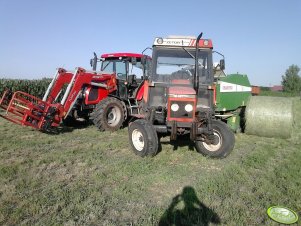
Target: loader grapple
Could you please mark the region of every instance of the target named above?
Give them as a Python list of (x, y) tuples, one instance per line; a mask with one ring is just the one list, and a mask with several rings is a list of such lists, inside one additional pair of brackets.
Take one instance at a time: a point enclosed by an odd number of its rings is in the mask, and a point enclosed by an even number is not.
[(1, 99), (0, 105), (2, 109), (6, 110), (6, 113), (0, 115), (2, 117), (14, 123), (26, 126), (30, 126), (39, 130), (45, 131), (49, 131), (50, 128), (54, 126), (55, 127), (59, 125), (60, 120), (57, 114), (59, 106), (56, 107), (38, 98), (24, 92), (18, 91), (13, 94), (8, 90), (3, 94), (3, 96)]

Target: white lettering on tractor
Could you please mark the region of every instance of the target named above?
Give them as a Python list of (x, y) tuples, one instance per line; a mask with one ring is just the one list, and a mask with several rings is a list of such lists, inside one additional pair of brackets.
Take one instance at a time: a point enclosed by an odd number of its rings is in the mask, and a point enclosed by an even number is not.
[(67, 100), (71, 102), (76, 94), (76, 92), (75, 90), (69, 98), (69, 99)]
[(231, 86), (223, 86), (222, 89), (225, 90), (233, 90), (233, 87)]
[(220, 82), (220, 92), (251, 92), (251, 87), (239, 85), (226, 82)]
[(179, 41), (166, 41), (167, 44), (180, 45), (181, 45), (181, 42)]

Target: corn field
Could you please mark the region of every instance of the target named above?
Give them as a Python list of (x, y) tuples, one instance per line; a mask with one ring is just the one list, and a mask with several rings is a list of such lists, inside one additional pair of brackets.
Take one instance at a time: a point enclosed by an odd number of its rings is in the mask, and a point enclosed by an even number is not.
[(6, 89), (9, 89), (13, 91), (13, 92), (18, 91), (22, 91), (30, 94), (37, 97), (42, 98), (45, 93), (48, 86), (51, 81), (51, 79), (47, 78), (42, 78), (44, 79), (36, 80), (30, 80), (10, 79), (0, 79), (0, 98)]

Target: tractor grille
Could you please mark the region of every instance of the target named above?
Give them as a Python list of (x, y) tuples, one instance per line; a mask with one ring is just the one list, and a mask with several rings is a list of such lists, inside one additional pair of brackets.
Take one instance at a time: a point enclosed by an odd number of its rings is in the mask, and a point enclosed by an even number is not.
[(173, 104), (177, 104), (179, 107), (180, 108), (176, 111), (172, 111), (171, 107), (170, 110), (170, 118), (193, 118), (194, 110), (194, 109), (192, 111), (188, 112), (185, 110), (185, 106), (188, 104), (192, 105), (194, 107), (194, 102), (192, 101), (171, 101), (170, 104), (170, 108)]

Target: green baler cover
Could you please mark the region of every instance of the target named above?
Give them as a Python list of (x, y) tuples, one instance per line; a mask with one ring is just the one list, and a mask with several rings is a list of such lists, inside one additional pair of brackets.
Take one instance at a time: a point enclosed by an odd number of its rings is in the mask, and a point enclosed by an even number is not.
[(216, 82), (216, 111), (232, 111), (242, 106), (246, 106), (248, 100), (251, 95), (251, 86), (249, 81), (247, 75), (237, 74), (231, 74), (221, 78)]

